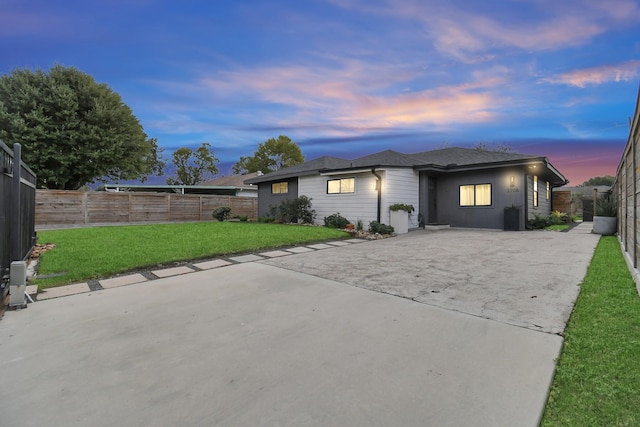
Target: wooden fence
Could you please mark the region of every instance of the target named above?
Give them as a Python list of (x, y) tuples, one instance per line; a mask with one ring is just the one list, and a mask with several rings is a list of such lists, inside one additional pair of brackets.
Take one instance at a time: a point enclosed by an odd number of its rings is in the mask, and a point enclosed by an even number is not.
[(213, 220), (212, 213), (217, 207), (226, 206), (231, 208), (231, 216), (246, 216), (250, 219), (257, 219), (257, 198), (215, 195), (186, 195), (167, 193), (119, 192), (83, 192), (60, 190), (37, 190), (36, 195), (35, 223), (38, 229), (55, 226), (72, 226), (87, 225), (201, 221)]
[(638, 266), (640, 262), (640, 229), (639, 225), (640, 217), (640, 102), (640, 91), (639, 91), (633, 120), (631, 126), (629, 137), (619, 165), (613, 190), (618, 199), (618, 236), (627, 261), (639, 291), (640, 291), (640, 275), (638, 271)]

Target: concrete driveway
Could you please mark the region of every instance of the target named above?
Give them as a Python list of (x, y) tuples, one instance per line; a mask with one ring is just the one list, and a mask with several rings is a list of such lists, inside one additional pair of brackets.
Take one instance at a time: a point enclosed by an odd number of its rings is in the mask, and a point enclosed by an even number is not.
[(571, 312), (599, 236), (591, 234), (591, 223), (585, 223), (567, 233), (541, 231), (521, 232), (507, 232), (487, 230), (450, 229), (435, 231), (415, 231), (394, 238), (343, 247), (338, 250), (275, 259), (264, 263), (412, 300), (419, 302), (548, 333), (562, 333)]
[[(3, 384), (0, 390), (2, 426), (112, 426), (119, 425), (196, 426), (342, 426), (346, 425), (535, 426), (539, 421), (562, 342), (561, 330), (598, 238), (578, 229), (570, 233), (530, 233), (450, 230), (439, 232), (418, 232), (385, 241), (360, 243), (269, 260), (239, 264), (126, 286), (38, 302), (23, 311), (8, 312), (0, 322), (0, 349)], [(390, 255), (390, 249), (403, 250), (402, 254)]]

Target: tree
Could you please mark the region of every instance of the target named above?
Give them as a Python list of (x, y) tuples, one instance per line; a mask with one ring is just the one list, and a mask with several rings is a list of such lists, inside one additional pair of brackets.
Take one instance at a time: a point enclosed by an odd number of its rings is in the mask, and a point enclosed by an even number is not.
[(288, 137), (281, 135), (277, 140), (272, 138), (259, 145), (253, 156), (243, 157), (233, 166), (233, 172), (236, 174), (250, 173), (260, 171), (264, 173), (272, 172), (282, 168), (293, 166), (304, 162), (304, 157), (298, 145)]
[(9, 74), (0, 76), (0, 139), (11, 146), (15, 143), (21, 143), (24, 162), (37, 174), (38, 186), (42, 188), (75, 190), (97, 180), (117, 180), (139, 179), (144, 181), (148, 175), (162, 173), (164, 166), (162, 154), (155, 138), (148, 138), (141, 125), (128, 106), (122, 101), (121, 97), (105, 84), (99, 84), (90, 76), (74, 68), (56, 65), (47, 72), (40, 70), (16, 69)]
[(513, 148), (505, 144), (492, 144), (484, 142), (480, 142), (473, 148), (480, 151), (489, 151), (496, 152), (509, 153), (513, 152)]
[(176, 168), (176, 176), (167, 178), (166, 182), (170, 185), (195, 185), (205, 180), (208, 174), (214, 175), (218, 173), (218, 169), (216, 164), (219, 160), (215, 156), (210, 144), (205, 142), (199, 148), (194, 151), (185, 147), (177, 149), (172, 155), (173, 163)]
[(591, 178), (583, 183), (582, 186), (611, 186), (613, 183), (615, 179), (613, 176), (607, 175), (605, 176), (600, 176)]

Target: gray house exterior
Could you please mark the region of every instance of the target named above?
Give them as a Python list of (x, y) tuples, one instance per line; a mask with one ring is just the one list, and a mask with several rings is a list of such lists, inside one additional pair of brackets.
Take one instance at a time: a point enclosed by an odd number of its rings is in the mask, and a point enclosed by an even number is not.
[(366, 226), (371, 220), (389, 224), (390, 220), (389, 206), (395, 203), (412, 204), (416, 210), (410, 214), (410, 228), (433, 224), (447, 224), (454, 227), (501, 229), (505, 228), (505, 208), (517, 208), (509, 215), (517, 215), (516, 229), (524, 230), (528, 219), (538, 215), (548, 215), (552, 210), (552, 189), (566, 184), (567, 180), (545, 157), (453, 147), (411, 154), (405, 154), (389, 150), (351, 160), (327, 156), (288, 168), (249, 179), (244, 183), (258, 186), (258, 216), (268, 216), (270, 208), (284, 200), (304, 195), (312, 199), (312, 206), (317, 215), (316, 222), (323, 223), (324, 216), (339, 213), (354, 223), (360, 219)]

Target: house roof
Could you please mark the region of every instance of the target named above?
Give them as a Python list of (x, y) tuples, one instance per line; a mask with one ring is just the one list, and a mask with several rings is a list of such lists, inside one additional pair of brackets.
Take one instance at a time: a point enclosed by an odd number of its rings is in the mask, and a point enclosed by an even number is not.
[(256, 172), (243, 175), (232, 175), (220, 177), (200, 183), (199, 185), (204, 186), (221, 186), (244, 187), (249, 187), (243, 183), (244, 181), (258, 176), (260, 175)]
[(432, 164), (440, 166), (463, 166), (483, 164), (537, 159), (541, 156), (536, 156), (510, 152), (501, 152), (455, 147), (436, 150), (421, 152), (409, 155), (418, 160), (423, 164)]
[(332, 171), (344, 171), (352, 169), (400, 167), (445, 172), (488, 168), (500, 166), (522, 165), (540, 163), (546, 167), (547, 174), (554, 185), (562, 185), (568, 182), (564, 176), (552, 166), (546, 157), (508, 152), (501, 152), (455, 147), (422, 152), (411, 154), (405, 154), (390, 150), (383, 151), (351, 160), (347, 160), (328, 156), (322, 157), (291, 167), (246, 180), (246, 184), (253, 184)]

